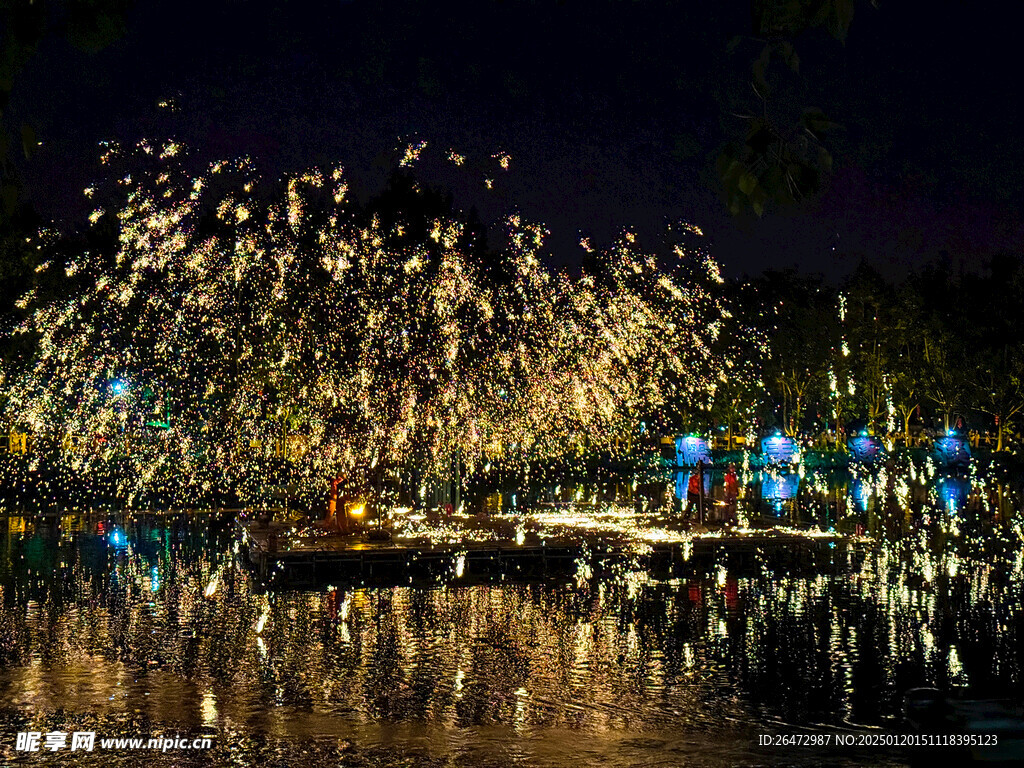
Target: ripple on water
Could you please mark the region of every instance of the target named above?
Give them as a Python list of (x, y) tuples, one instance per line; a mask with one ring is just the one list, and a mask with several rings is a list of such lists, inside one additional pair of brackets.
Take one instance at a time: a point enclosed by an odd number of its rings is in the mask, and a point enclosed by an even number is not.
[[(809, 726), (822, 730), (891, 726), (905, 688), (957, 679), (990, 693), (1004, 693), (1019, 680), (1020, 573), (991, 564), (984, 579), (967, 559), (951, 577), (948, 552), (918, 547), (909, 558), (890, 548), (869, 561), (859, 575), (797, 576), (766, 572), (739, 577), (724, 569), (701, 579), (664, 580), (632, 574), (580, 583), (442, 585), (433, 587), (345, 588), (265, 593), (236, 562), (230, 540), (197, 526), (180, 547), (122, 550), (115, 559), (94, 557), (89, 537), (41, 538), (34, 548), (51, 547), (68, 568), (47, 580), (19, 565), (26, 538), (0, 540), (0, 555), (10, 566), (0, 601), (0, 689), (7, 734), (26, 726), (81, 729), (91, 725), (111, 736), (136, 727), (139, 733), (212, 733), (217, 764), (279, 764), (426, 765), (731, 765), (784, 761), (813, 765), (813, 756), (769, 754), (755, 746), (758, 733)], [(899, 755), (843, 756), (852, 764), (897, 764)], [(932, 565), (932, 578), (907, 581), (907, 562)], [(129, 756), (115, 756), (103, 765), (139, 765)], [(146, 764), (172, 764), (172, 758), (153, 757)]]

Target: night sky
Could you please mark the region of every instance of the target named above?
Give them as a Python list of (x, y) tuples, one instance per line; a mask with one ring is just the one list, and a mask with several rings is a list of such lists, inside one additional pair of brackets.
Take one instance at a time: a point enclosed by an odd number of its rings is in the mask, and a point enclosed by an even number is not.
[[(5, 124), (32, 122), (43, 145), (37, 156), (19, 167), (27, 197), (43, 215), (72, 226), (90, 210), (81, 190), (100, 177), (98, 140), (179, 139), (200, 162), (249, 153), (269, 175), (342, 164), (360, 197), (380, 189), (401, 148), (410, 139), (428, 140), (420, 172), (426, 181), (448, 187), (461, 207), (477, 206), (484, 219), (494, 222), (514, 208), (551, 229), (549, 261), (556, 266), (578, 265), (583, 235), (600, 247), (627, 225), (653, 244), (672, 220), (684, 220), (702, 227), (728, 275), (791, 266), (839, 279), (864, 258), (894, 278), (942, 254), (969, 268), (996, 253), (1020, 253), (1024, 238), (1022, 167), (1016, 27), (995, 8), (952, 2), (858, 4), (845, 46), (818, 29), (794, 39), (802, 66), (796, 88), (802, 104), (818, 106), (843, 126), (826, 142), (835, 157), (834, 176), (820, 199), (756, 219), (731, 217), (720, 195), (714, 162), (724, 141), (738, 132), (732, 111), (751, 108), (750, 66), (760, 47), (748, 40), (729, 50), (730, 39), (751, 33), (750, 3), (689, 3), (636, 0), (512, 0), (471, 3), (406, 1), (292, 2), (275, 7), (238, 0), (137, 2), (122, 39), (94, 55), (77, 50), (58, 34), (49, 35), (17, 81)], [(450, 148), (468, 158), (460, 169), (445, 159)], [(508, 172), (492, 156), (500, 151), (512, 156)]]

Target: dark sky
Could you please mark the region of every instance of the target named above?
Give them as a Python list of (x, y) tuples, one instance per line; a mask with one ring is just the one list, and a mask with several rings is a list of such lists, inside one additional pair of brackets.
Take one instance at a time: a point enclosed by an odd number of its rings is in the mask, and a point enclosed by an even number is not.
[[(835, 158), (834, 178), (819, 200), (756, 220), (731, 218), (719, 195), (713, 160), (740, 122), (728, 113), (751, 105), (750, 66), (760, 47), (748, 41), (728, 52), (730, 39), (750, 33), (750, 1), (687, 3), (652, 0), (511, 0), (469, 3), (413, 0), (269, 4), (231, 0), (137, 2), (121, 40), (97, 54), (82, 53), (57, 34), (48, 37), (17, 83), (5, 123), (33, 122), (43, 146), (39, 155), (21, 168), (28, 195), (40, 212), (65, 222), (81, 219), (89, 209), (80, 191), (100, 175), (97, 141), (178, 138), (201, 160), (248, 153), (270, 173), (342, 164), (361, 195), (380, 187), (402, 138), (427, 139), (422, 172), (426, 179), (450, 187), (461, 206), (477, 205), (486, 220), (516, 208), (551, 229), (552, 263), (578, 264), (582, 234), (601, 246), (626, 225), (653, 241), (673, 219), (700, 225), (729, 274), (792, 266), (840, 278), (864, 257), (894, 277), (944, 252), (968, 266), (999, 252), (1020, 252), (1024, 239), (1021, 129), (1015, 25), (996, 8), (964, 3), (859, 2), (845, 46), (818, 30), (796, 38), (802, 74), (790, 84), (800, 104), (819, 106), (844, 127), (828, 141)], [(501, 150), (512, 156), (510, 170), (502, 173), (491, 156)], [(450, 147), (468, 157), (461, 169), (443, 160)], [(158, 101), (174, 98), (175, 110), (157, 108)]]

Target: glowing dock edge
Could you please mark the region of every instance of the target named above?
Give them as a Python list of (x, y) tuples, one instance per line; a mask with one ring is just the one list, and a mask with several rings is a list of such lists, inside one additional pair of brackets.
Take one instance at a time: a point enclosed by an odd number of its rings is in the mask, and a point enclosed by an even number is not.
[(537, 544), (518, 544), (514, 539), (433, 544), (420, 542), (378, 544), (352, 539), (317, 540), (307, 545), (276, 538), (281, 529), (262, 529), (253, 523), (237, 521), (238, 533), (245, 538), (248, 563), (266, 586), (302, 587), (326, 583), (349, 583), (354, 585), (465, 582), (483, 580), (528, 581), (578, 577), (580, 560), (585, 561), (594, 578), (610, 578), (624, 569), (662, 574), (706, 578), (724, 564), (737, 573), (760, 573), (765, 567), (813, 573), (858, 569), (873, 543), (865, 538), (828, 533), (782, 530), (700, 535), (684, 540), (647, 540), (642, 545), (596, 534), (543, 540)]

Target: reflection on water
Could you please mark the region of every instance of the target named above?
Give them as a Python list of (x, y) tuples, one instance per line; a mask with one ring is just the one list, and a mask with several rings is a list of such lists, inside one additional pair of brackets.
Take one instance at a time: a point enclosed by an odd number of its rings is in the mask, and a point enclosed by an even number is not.
[(782, 474), (772, 473), (766, 473), (762, 479), (760, 496), (762, 501), (767, 502), (776, 514), (781, 513), (786, 503), (796, 498), (799, 486), (800, 476), (796, 473), (786, 473)]
[[(958, 530), (964, 524), (973, 529), (1001, 522), (1011, 522), (1020, 506), (1020, 480), (1012, 481), (1006, 472), (982, 479), (973, 472), (944, 473), (928, 462), (919, 468), (912, 465), (898, 469), (883, 466), (871, 471), (859, 467), (807, 472), (803, 469), (788, 471), (769, 469), (742, 473), (740, 503), (749, 522), (758, 528), (780, 523), (796, 527), (849, 534), (869, 532), (877, 538), (896, 539), (930, 523)], [(723, 470), (719, 468), (705, 476), (705, 491), (713, 501), (723, 496)], [(678, 507), (685, 498), (689, 471), (678, 471), (674, 478), (674, 502)]]
[[(340, 585), (311, 591), (264, 592), (242, 566), (228, 526), (212, 518), (0, 519), (0, 685), (4, 731), (10, 737), (28, 725), (121, 733), (210, 733), (221, 751), (190, 764), (315, 764), (344, 758), (353, 764), (510, 765), (820, 763), (813, 751), (769, 753), (756, 747), (758, 733), (810, 728), (828, 731), (895, 727), (902, 692), (915, 685), (966, 686), (983, 695), (1013, 695), (1020, 683), (1023, 632), (1021, 531), (1013, 514), (967, 513), (975, 490), (957, 483), (932, 483), (917, 503), (892, 480), (846, 478), (843, 485), (811, 476), (778, 482), (765, 476), (748, 485), (775, 515), (777, 502), (800, 505), (795, 517), (834, 526), (857, 518), (883, 540), (858, 573), (798, 578), (765, 571), (739, 579), (724, 569), (702, 580), (655, 579), (637, 570), (572, 582), (463, 584), (458, 578), (437, 585), (360, 589)], [(863, 764), (903, 764), (899, 752), (848, 752), (828, 759)]]

